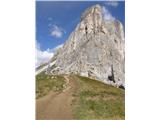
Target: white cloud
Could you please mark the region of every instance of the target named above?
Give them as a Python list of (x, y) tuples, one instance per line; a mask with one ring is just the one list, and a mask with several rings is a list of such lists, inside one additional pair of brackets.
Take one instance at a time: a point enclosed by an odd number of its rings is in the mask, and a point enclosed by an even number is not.
[(48, 48), (47, 50), (43, 51), (40, 49), (40, 44), (36, 42), (36, 67), (37, 67), (42, 64), (48, 62), (49, 62), (49, 61), (53, 56), (55, 51), (60, 48), (63, 47), (63, 44), (61, 44), (57, 46), (52, 49), (50, 49)]
[(107, 10), (109, 9), (106, 9), (103, 5), (102, 9), (103, 13), (103, 18), (106, 20), (115, 20), (115, 17), (111, 16), (113, 15)]
[(119, 5), (118, 1), (108, 1), (107, 0), (106, 5), (116, 7)]
[(38, 43), (36, 43), (36, 67), (37, 67), (42, 64), (48, 62), (53, 56), (53, 52), (47, 51), (49, 50), (43, 51), (40, 49), (40, 44)]
[(56, 26), (58, 25), (53, 25), (53, 28), (51, 30), (51, 36), (58, 38), (61, 38), (63, 34), (64, 32), (65, 34), (65, 30), (60, 27)]

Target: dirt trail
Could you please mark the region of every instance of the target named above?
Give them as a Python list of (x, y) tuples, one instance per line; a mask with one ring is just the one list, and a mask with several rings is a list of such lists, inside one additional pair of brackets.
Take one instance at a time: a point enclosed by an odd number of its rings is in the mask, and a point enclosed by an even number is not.
[(37, 100), (36, 103), (36, 120), (71, 120), (73, 119), (72, 114), (72, 105), (71, 107), (73, 97), (72, 96), (72, 95), (76, 89), (76, 81), (71, 79), (67, 76), (64, 76), (65, 79), (67, 83), (68, 84), (66, 89), (63, 92), (59, 93), (51, 93), (48, 95), (44, 97)]

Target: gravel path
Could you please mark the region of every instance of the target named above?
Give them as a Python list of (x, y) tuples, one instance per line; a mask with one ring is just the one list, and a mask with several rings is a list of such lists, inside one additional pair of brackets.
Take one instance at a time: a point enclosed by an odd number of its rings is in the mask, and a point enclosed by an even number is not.
[(76, 87), (75, 80), (70, 79), (68, 76), (64, 76), (65, 79), (67, 83), (67, 87), (66, 88), (63, 92), (59, 93), (51, 93), (44, 97), (37, 100), (36, 101), (36, 120), (71, 120), (73, 119), (72, 112), (72, 105), (71, 107), (73, 97), (72, 96), (72, 95), (76, 89)]

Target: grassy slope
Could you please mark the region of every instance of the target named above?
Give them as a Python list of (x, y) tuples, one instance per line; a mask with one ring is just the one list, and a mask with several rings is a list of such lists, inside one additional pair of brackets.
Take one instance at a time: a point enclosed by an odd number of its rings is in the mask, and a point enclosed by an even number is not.
[(93, 80), (85, 77), (75, 76), (74, 75), (74, 79), (77, 80), (77, 81), (79, 85), (80, 86), (78, 91), (73, 95), (80, 99), (75, 104), (74, 113), (74, 117), (79, 120), (119, 120), (123, 120), (125, 115), (125, 102), (124, 97), (125, 95), (124, 90), (117, 88), (113, 87), (109, 85), (104, 84), (98, 81)]
[[(73, 93), (73, 97), (77, 99), (72, 103), (73, 108), (73, 112), (75, 120), (124, 120), (125, 112), (125, 102), (124, 98), (125, 94), (124, 90), (107, 85), (100, 82), (85, 77), (75, 76), (71, 76), (71, 78), (77, 82), (77, 86), (78, 90)], [(47, 75), (43, 73), (42, 73), (36, 76), (36, 97), (37, 99), (46, 95), (51, 91), (61, 91), (64, 89), (63, 86), (65, 83), (64, 77), (62, 76), (55, 76)]]
[(44, 72), (41, 73), (36, 76), (36, 99), (37, 99), (46, 95), (51, 91), (55, 91), (54, 92), (58, 91), (62, 91), (64, 89), (63, 85), (65, 84), (65, 81), (63, 77), (61, 76), (56, 76), (48, 75), (44, 74)]

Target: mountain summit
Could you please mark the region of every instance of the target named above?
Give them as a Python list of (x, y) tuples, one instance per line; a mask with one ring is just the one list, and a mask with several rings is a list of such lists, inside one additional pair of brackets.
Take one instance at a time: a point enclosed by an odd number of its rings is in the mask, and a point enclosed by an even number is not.
[(124, 79), (125, 81), (124, 72), (125, 74), (124, 65), (124, 36), (123, 27), (119, 20), (105, 20), (104, 17), (103, 8), (99, 5), (97, 4), (87, 9), (82, 15), (79, 23), (71, 34), (66, 42), (63, 46), (62, 48), (58, 49), (52, 59), (48, 65), (49, 66), (45, 66), (40, 70), (36, 72), (42, 72), (40, 71), (46, 70), (46, 74), (51, 74), (55, 75), (64, 74), (79, 74), (77, 75), (93, 78), (108, 84), (119, 87), (124, 87), (125, 85)]

